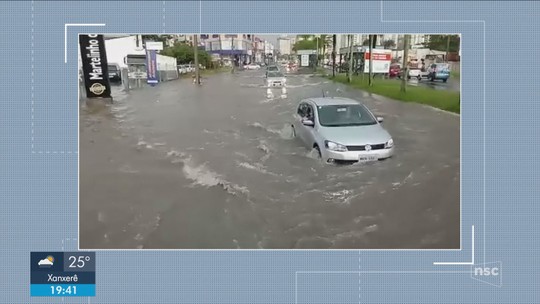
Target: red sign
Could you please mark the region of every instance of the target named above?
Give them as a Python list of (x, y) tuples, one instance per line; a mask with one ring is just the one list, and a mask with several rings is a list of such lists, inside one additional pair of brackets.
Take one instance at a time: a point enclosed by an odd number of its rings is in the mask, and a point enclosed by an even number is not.
[[(388, 54), (374, 53), (373, 60), (390, 61), (391, 59), (391, 54)], [(369, 60), (370, 58), (370, 53), (366, 52), (364, 57), (365, 57), (366, 60)]]

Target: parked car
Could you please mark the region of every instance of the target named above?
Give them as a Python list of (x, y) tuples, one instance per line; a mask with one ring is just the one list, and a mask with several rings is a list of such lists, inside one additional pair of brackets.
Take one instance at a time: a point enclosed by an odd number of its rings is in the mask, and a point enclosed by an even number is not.
[(394, 64), (390, 66), (389, 73), (388, 75), (390, 78), (401, 77), (401, 65), (399, 64)]
[(188, 73), (187, 68), (185, 65), (178, 65), (177, 68), (178, 66), (178, 71), (180, 74), (184, 74)]
[(412, 69), (410, 66), (408, 74), (407, 79), (416, 78), (419, 80), (421, 80), (422, 76), (422, 73), (420, 68), (413, 67)]
[(121, 80), (121, 73), (120, 66), (117, 64), (108, 64), (108, 68), (109, 80), (113, 82), (120, 82)]
[(266, 77), (266, 82), (268, 87), (280, 87), (285, 86), (286, 82), (286, 76), (282, 73), (278, 71), (276, 72), (268, 72), (267, 76)]
[(332, 162), (337, 160), (354, 161), (373, 161), (391, 157), (394, 153), (394, 143), (392, 137), (381, 125), (383, 118), (377, 117), (363, 104), (353, 99), (332, 97), (302, 99), (297, 108), (296, 118), (292, 126), (294, 136), (299, 138), (311, 149), (315, 149), (320, 157), (327, 162)]
[(450, 68), (448, 64), (444, 63), (437, 63), (431, 65), (428, 71), (428, 73), (427, 77), (430, 81), (441, 80), (446, 83), (450, 76)]

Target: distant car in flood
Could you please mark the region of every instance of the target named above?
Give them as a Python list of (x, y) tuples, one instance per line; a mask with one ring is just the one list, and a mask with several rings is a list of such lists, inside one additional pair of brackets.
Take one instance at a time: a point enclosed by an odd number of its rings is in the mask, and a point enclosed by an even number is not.
[(266, 67), (266, 73), (265, 75), (267, 78), (268, 74), (268, 73), (273, 72), (280, 72), (280, 71), (279, 67), (274, 64), (271, 64)]
[(246, 65), (245, 64), (244, 69), (249, 70), (257, 70), (261, 68), (260, 65), (253, 63), (251, 64)]
[(268, 87), (280, 87), (285, 86), (286, 82), (286, 76), (282, 73), (278, 71), (276, 72), (268, 72), (266, 78), (266, 82)]
[(430, 81), (441, 80), (446, 83), (450, 76), (450, 68), (448, 64), (444, 63), (437, 63), (431, 65), (428, 71), (428, 73), (427, 77)]

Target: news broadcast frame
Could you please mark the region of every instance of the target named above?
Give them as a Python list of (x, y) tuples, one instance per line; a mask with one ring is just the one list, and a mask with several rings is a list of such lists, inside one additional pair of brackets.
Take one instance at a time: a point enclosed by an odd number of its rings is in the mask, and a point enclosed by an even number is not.
[[(4, 28), (0, 60), (5, 69), (0, 84), (3, 90), (0, 132), (3, 142), (0, 158), (2, 164), (0, 190), (3, 194), (0, 216), (2, 230), (0, 258), (5, 261), (0, 281), (0, 303), (414, 303), (538, 303), (538, 226), (538, 173), (536, 119), (539, 110), (536, 80), (532, 77), (508, 77), (522, 74), (538, 61), (532, 52), (540, 42), (531, 38), (540, 22), (532, 12), (540, 10), (538, 2), (483, 1), (466, 3), (453, 1), (437, 2), (374, 1), (366, 2), (212, 2), (202, 1), (74, 2), (11, 1), (0, 4)], [(463, 106), (461, 119), (461, 237), (459, 250), (367, 250), (357, 249), (335, 250), (200, 250), (82, 250), (79, 246), (79, 111), (78, 58), (80, 34), (135, 33), (215, 33), (459, 33), (461, 38), (461, 97)], [(507, 51), (500, 52), (502, 40), (521, 60), (507, 61)], [(90, 93), (102, 92), (104, 88), (97, 83)]]

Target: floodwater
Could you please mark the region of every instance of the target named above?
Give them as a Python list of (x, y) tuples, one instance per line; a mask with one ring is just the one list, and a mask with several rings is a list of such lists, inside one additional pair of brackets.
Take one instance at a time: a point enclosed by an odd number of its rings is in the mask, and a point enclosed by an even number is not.
[[(286, 98), (276, 89), (272, 98), (267, 98), (262, 71), (244, 71), (233, 74), (227, 73), (208, 76), (200, 88), (186, 78), (124, 93), (120, 87), (114, 87), (115, 104), (104, 110), (82, 109), (80, 123), (80, 249), (143, 248), (158, 249), (349, 249), (386, 248), (398, 249), (436, 248), (455, 249), (460, 247), (460, 144), (459, 117), (420, 105), (397, 102), (349, 88), (309, 74), (289, 74)], [(394, 138), (397, 156), (381, 162), (346, 165), (324, 164), (307, 148), (292, 136), (290, 125), (298, 103), (303, 98), (321, 96), (324, 90), (330, 95), (356, 98), (363, 101), (375, 113), (385, 118), (384, 126)]]

